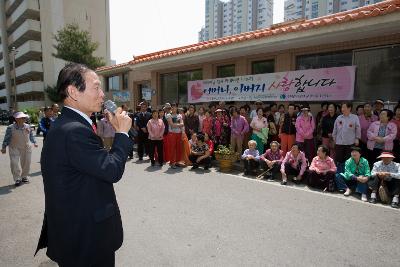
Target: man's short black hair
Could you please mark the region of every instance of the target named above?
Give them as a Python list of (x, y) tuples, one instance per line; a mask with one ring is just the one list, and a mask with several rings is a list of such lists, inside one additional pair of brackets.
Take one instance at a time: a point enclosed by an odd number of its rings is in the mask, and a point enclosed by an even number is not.
[(197, 140), (201, 141), (199, 142), (204, 142), (205, 138), (204, 134), (200, 133), (198, 133), (197, 136)]
[(82, 64), (74, 63), (68, 63), (59, 73), (57, 83), (57, 90), (58, 94), (61, 98), (61, 100), (63, 100), (68, 97), (68, 93), (67, 90), (68, 86), (72, 85), (76, 87), (82, 93), (85, 89), (85, 80), (83, 76), (86, 72), (91, 71), (88, 67)]
[(349, 101), (345, 102), (341, 102), (343, 103), (340, 105), (343, 105), (341, 106), (346, 105), (347, 108), (350, 108), (351, 111), (353, 107), (353, 103)]

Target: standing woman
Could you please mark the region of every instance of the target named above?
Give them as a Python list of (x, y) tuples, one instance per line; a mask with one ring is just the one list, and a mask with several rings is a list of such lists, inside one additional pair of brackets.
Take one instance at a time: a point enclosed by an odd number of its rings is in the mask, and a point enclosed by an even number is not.
[(182, 135), (184, 126), (182, 116), (178, 112), (178, 104), (172, 104), (171, 113), (166, 115), (168, 123), (169, 129), (169, 142), (170, 160), (170, 164), (171, 168), (175, 169), (179, 161), (181, 161), (182, 153)]
[(296, 136), (296, 127), (295, 127), (297, 116), (295, 110), (295, 105), (291, 103), (288, 106), (288, 111), (283, 117), (279, 126), (279, 136), (281, 140), (281, 148), (285, 156), (289, 149), (290, 151), (292, 146), (295, 142)]
[(391, 152), (393, 149), (393, 141), (396, 137), (397, 133), (397, 127), (395, 123), (391, 122), (392, 117), (393, 119), (393, 114), (390, 110), (384, 109), (379, 113), (379, 121), (372, 122), (367, 132), (368, 141), (367, 145), (368, 151), (368, 156), (369, 162), (371, 167), (376, 160), (378, 156), (383, 152), (381, 151), (386, 151)]
[(207, 133), (210, 138), (212, 135), (213, 118), (210, 111), (206, 110), (208, 111), (205, 111), (205, 117), (202, 122), (201, 132), (206, 133)]
[(368, 129), (371, 124), (379, 119), (377, 115), (373, 114), (372, 109), (372, 107), (370, 103), (365, 103), (363, 107), (363, 114), (362, 114), (358, 116), (359, 118), (361, 130), (361, 137), (359, 146), (360, 146), (363, 155), (367, 155), (368, 154), (367, 145), (368, 140), (367, 133)]
[(332, 103), (331, 102), (328, 106), (328, 115), (327, 113), (324, 117), (323, 116), (321, 121), (322, 139), (322, 144), (326, 146), (329, 149), (330, 153), (330, 157), (334, 159), (335, 158), (334, 147), (334, 141), (332, 135), (333, 130), (335, 122), (335, 121), (338, 116), (336, 112), (336, 105)]
[(257, 145), (257, 150), (258, 150), (260, 154), (264, 154), (264, 145), (267, 144), (268, 138), (268, 123), (267, 119), (263, 115), (263, 110), (262, 108), (258, 108), (256, 112), (257, 112), (257, 116), (253, 118), (251, 124), (250, 122), (250, 126), (253, 130), (253, 134), (251, 136), (251, 140), (252, 140), (256, 141)]
[(159, 165), (162, 166), (163, 164), (163, 138), (165, 126), (163, 122), (159, 117), (159, 113), (157, 110), (153, 110), (152, 113), (152, 118), (148, 121), (147, 126), (147, 127), (149, 134), (149, 155), (151, 162), (151, 166), (155, 166), (155, 152), (154, 154), (155, 149), (157, 149), (157, 153)]
[(225, 129), (229, 124), (229, 120), (225, 115), (224, 117), (222, 109), (218, 109), (214, 112), (216, 113), (216, 117), (213, 123), (213, 135), (215, 146), (218, 147), (218, 145), (222, 145), (227, 146), (228, 144), (226, 137)]
[(315, 123), (313, 118), (311, 115), (309, 106), (303, 106), (301, 109), (302, 113), (298, 117), (296, 121), (296, 141), (299, 145), (300, 150), (303, 150), (309, 162), (311, 162), (315, 155), (315, 145), (314, 141), (313, 134), (315, 127)]
[(202, 105), (198, 110), (199, 127), (199, 131), (202, 132), (203, 122), (206, 116), (205, 115), (205, 109)]

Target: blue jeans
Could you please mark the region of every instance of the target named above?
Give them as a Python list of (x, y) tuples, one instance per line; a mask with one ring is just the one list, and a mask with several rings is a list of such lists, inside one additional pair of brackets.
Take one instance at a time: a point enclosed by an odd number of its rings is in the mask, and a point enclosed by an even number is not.
[(354, 187), (356, 188), (356, 192), (363, 194), (367, 194), (368, 188), (368, 184), (366, 183), (361, 183), (357, 181), (353, 180), (346, 180), (342, 174), (338, 173), (335, 176), (335, 180), (338, 190), (347, 190), (347, 188), (354, 189)]

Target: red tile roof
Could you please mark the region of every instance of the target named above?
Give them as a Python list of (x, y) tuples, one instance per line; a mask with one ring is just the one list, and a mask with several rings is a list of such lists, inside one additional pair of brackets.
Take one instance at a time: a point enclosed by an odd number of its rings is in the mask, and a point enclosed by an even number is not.
[(189, 45), (137, 56), (132, 60), (128, 62), (116, 65), (98, 68), (97, 71), (109, 70), (123, 66), (145, 62), (178, 55), (185, 54), (210, 48), (242, 42), (249, 40), (269, 37), (287, 33), (304, 31), (330, 25), (338, 24), (375, 17), (384, 15), (396, 12), (400, 12), (400, 0), (388, 0), (376, 4), (370, 5), (355, 9), (309, 20), (299, 20), (272, 25), (271, 27), (235, 35)]

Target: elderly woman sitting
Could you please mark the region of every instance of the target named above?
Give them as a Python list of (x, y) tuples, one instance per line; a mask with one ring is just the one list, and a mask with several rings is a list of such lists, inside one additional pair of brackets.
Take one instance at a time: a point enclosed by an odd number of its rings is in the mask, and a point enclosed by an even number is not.
[(294, 175), (293, 182), (297, 182), (301, 181), (307, 166), (307, 161), (305, 157), (305, 154), (301, 151), (300, 150), (297, 144), (293, 144), (291, 150), (286, 155), (281, 165), (282, 183), (281, 181), (282, 186), (287, 184), (287, 175)]
[(308, 171), (307, 170), (308, 184), (309, 186), (319, 188), (325, 190), (323, 191), (327, 191), (334, 192), (334, 179), (336, 171), (336, 166), (332, 158), (328, 157), (329, 149), (324, 145), (319, 145), (316, 158), (315, 156), (312, 161)]
[(339, 191), (345, 191), (343, 196), (349, 196), (352, 191), (352, 187), (356, 187), (356, 192), (361, 193), (361, 200), (365, 202), (368, 201), (367, 196), (367, 192), (368, 188), (367, 183), (369, 179), (370, 174), (370, 170), (368, 162), (365, 158), (361, 157), (361, 149), (358, 147), (351, 147), (351, 156), (345, 163), (345, 173), (339, 173), (335, 176), (335, 180), (337, 187)]
[(381, 184), (385, 184), (388, 188), (389, 194), (393, 195), (391, 205), (394, 209), (399, 207), (400, 181), (400, 164), (393, 161), (394, 157), (392, 153), (388, 152), (383, 152), (378, 158), (380, 161), (374, 163), (369, 183), (369, 186), (372, 190), (370, 202), (374, 204), (377, 202), (377, 198), (376, 194)]
[(260, 158), (261, 166), (264, 171), (266, 171), (264, 175), (264, 179), (273, 180), (273, 179), (276, 175), (280, 173), (281, 163), (284, 158), (283, 153), (283, 151), (279, 149), (280, 144), (276, 141), (272, 141), (270, 145), (270, 149), (267, 150)]

